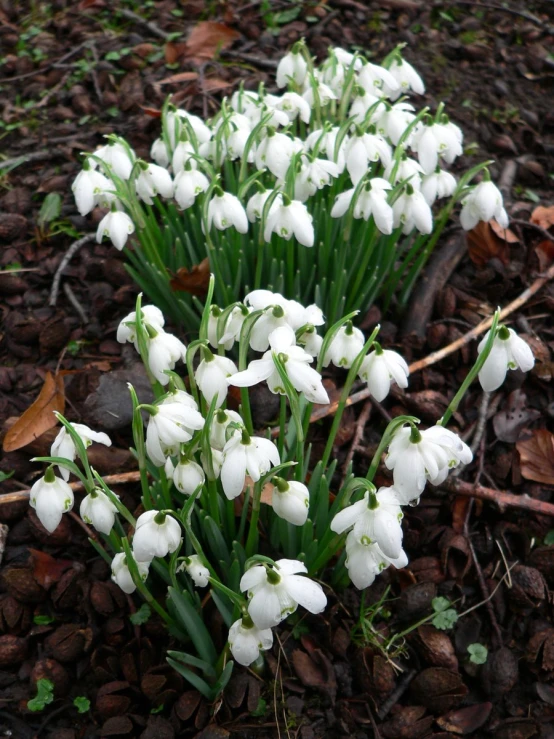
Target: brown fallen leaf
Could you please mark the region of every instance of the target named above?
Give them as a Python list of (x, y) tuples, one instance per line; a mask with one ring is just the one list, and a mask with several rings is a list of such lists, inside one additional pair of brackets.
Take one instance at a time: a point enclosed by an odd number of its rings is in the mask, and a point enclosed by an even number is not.
[(545, 272), (554, 260), (554, 242), (549, 240), (543, 240), (535, 248), (535, 252), (539, 261), (539, 269)]
[(192, 266), (190, 270), (184, 267), (180, 268), (170, 281), (170, 286), (173, 291), (182, 291), (187, 292), (198, 297), (205, 297), (208, 291), (210, 276), (210, 268), (209, 259), (205, 258), (200, 264)]
[(63, 378), (61, 374), (53, 375), (48, 371), (43, 386), (38, 397), (9, 430), (4, 439), (3, 446), (4, 452), (12, 452), (25, 446), (33, 441), (46, 431), (55, 426), (57, 421), (54, 411), (64, 413), (65, 403), (65, 394)]
[(554, 205), (549, 207), (541, 206), (537, 206), (531, 215), (530, 222), (535, 224), (546, 230), (547, 230), (554, 225)]
[(218, 51), (229, 47), (234, 41), (240, 37), (239, 33), (225, 24), (211, 21), (202, 21), (193, 28), (187, 40), (185, 52), (185, 57), (200, 63), (214, 58)]
[(57, 559), (44, 552), (33, 549), (29, 549), (33, 570), (33, 577), (41, 586), (47, 590), (54, 584), (59, 581), (63, 573), (74, 566), (74, 562), (71, 560)]
[(173, 84), (178, 83), (192, 81), (196, 80), (198, 77), (198, 73), (190, 71), (185, 71), (170, 76), (163, 79), (158, 82), (159, 85)]
[(554, 484), (554, 435), (546, 429), (538, 429), (531, 432), (531, 436), (521, 440), (516, 443), (516, 448), (520, 456), (521, 474), (526, 479), (551, 485)]
[(487, 702), (485, 703), (472, 705), (458, 710), (451, 711), (444, 716), (437, 719), (437, 724), (444, 730), (455, 734), (466, 735), (471, 734), (484, 725), (488, 719), (492, 709), (492, 703)]
[(504, 264), (508, 264), (509, 260), (509, 244), (517, 242), (518, 240), (517, 236), (507, 229), (502, 229), (495, 221), (489, 222), (481, 222), (473, 229), (467, 233), (468, 252), (471, 259), (477, 266), (482, 267), (486, 265), (492, 258), (497, 258)]

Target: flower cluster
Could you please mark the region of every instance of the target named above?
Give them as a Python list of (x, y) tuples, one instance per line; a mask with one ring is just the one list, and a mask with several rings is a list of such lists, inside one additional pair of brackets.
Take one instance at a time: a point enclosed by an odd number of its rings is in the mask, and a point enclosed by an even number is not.
[[(474, 188), (468, 184), (479, 168), (458, 180), (447, 169), (463, 152), (463, 133), (448, 117), (442, 102), (433, 115), (426, 107), (418, 111), (406, 98), (424, 93), (423, 80), (397, 47), (379, 66), (360, 54), (333, 47), (323, 64), (316, 67), (302, 41), (280, 60), (276, 77), (277, 88), (288, 88), (280, 94), (269, 93), (262, 84), (256, 92), (241, 88), (224, 100), (215, 116), (208, 121), (168, 103), (162, 111), (162, 135), (151, 144), (152, 163), (138, 158), (125, 140), (111, 134), (108, 143), (87, 157), (72, 187), (80, 214), (85, 215), (96, 206), (111, 208), (98, 227), (98, 241), (107, 234), (118, 249), (123, 248), (129, 234), (136, 232), (148, 259), (159, 269), (157, 258), (149, 253), (152, 237), (152, 218), (145, 219), (142, 209), (160, 198), (173, 208), (170, 227), (175, 230), (179, 212), (188, 220), (182, 234), (201, 224), (194, 232), (210, 247), (220, 242), (226, 264), (235, 265), (237, 251), (251, 255), (250, 234), (265, 249), (254, 256), (261, 264), (254, 284), (243, 274), (242, 281), (257, 288), (271, 282), (269, 269), (274, 258), (280, 260), (284, 243), (293, 239), (304, 247), (314, 247), (324, 258), (310, 257), (315, 272), (311, 295), (318, 284), (327, 315), (334, 320), (330, 287), (322, 280), (341, 280), (340, 269), (349, 264), (340, 257), (340, 250), (350, 250), (354, 260), (362, 260), (362, 272), (380, 264), (373, 265), (371, 253), (380, 238), (395, 235), (392, 240), (382, 239), (383, 248), (392, 248), (398, 237), (416, 232), (428, 237), (434, 229), (433, 207), (436, 201), (449, 199), (449, 212), (457, 200), (462, 200), (461, 224), (471, 230), (479, 221), (495, 218), (503, 226), (508, 225), (501, 195), (485, 170), (484, 180)], [(296, 259), (295, 269), (285, 275), (289, 297), (294, 291), (296, 268), (306, 264), (306, 257), (291, 251), (286, 259)], [(219, 242), (217, 233), (230, 229), (235, 235)], [(373, 237), (368, 239), (367, 224), (370, 220)], [(356, 231), (353, 221), (366, 222)], [(353, 298), (364, 298), (357, 289)]]

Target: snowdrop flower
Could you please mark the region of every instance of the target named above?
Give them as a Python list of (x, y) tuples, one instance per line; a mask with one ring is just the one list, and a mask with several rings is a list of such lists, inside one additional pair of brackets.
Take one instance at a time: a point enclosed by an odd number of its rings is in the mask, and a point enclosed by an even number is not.
[(319, 101), (319, 104), (322, 108), (331, 102), (338, 99), (337, 96), (331, 87), (323, 82), (316, 79), (312, 78), (309, 83), (306, 80), (305, 85), (306, 88), (302, 96), (311, 109), (315, 105), (316, 94)]
[(171, 147), (173, 151), (184, 132), (189, 139), (189, 133), (185, 121), (189, 124), (199, 145), (207, 142), (211, 139), (212, 133), (211, 129), (207, 126), (201, 118), (182, 109), (175, 110), (169, 110), (166, 115), (166, 127)]
[[(371, 117), (372, 120), (377, 120), (387, 109), (384, 103), (378, 101), (382, 99), (366, 92), (362, 87), (355, 87), (349, 112), (349, 116), (359, 125), (363, 125), (370, 108), (375, 106), (374, 110)], [(375, 104), (379, 102), (379, 106)]]
[(228, 441), (227, 434), (227, 429), (230, 423), (238, 424), (242, 429), (244, 426), (243, 420), (237, 412), (230, 410), (218, 409), (213, 417), (209, 431), (209, 439), (211, 447), (216, 449), (222, 451)]
[(53, 533), (60, 523), (63, 513), (70, 511), (74, 503), (74, 497), (72, 489), (65, 480), (55, 477), (52, 465), (46, 471), (43, 477), (33, 484), (30, 493), (30, 506), (36, 510), (36, 514), (43, 526), (49, 533)]
[(378, 544), (380, 551), (388, 557), (393, 559), (401, 555), (403, 533), (401, 528), (402, 512), (400, 503), (401, 499), (393, 488), (382, 487), (378, 490), (377, 494), (366, 492), (362, 500), (350, 505), (335, 515), (330, 526), (331, 530), (339, 534), (351, 529), (355, 538), (362, 544), (367, 545), (374, 543)]
[(260, 289), (247, 294), (243, 302), (253, 310), (265, 310), (264, 314), (260, 316), (254, 325), (250, 337), (250, 347), (256, 351), (265, 352), (269, 346), (269, 334), (281, 326), (288, 325), (295, 331), (306, 324), (321, 325), (325, 322), (322, 312), (315, 304), (305, 308), (296, 301), (286, 299), (280, 294)]
[(177, 361), (186, 359), (186, 346), (176, 337), (161, 329), (156, 332), (155, 336), (149, 337), (147, 341), (148, 359), (148, 365), (151, 372), (155, 379), (162, 385), (167, 385), (169, 381), (169, 377), (167, 371), (173, 370)]
[(257, 629), (267, 629), (275, 626), (292, 613), (301, 605), (313, 614), (321, 613), (327, 605), (327, 599), (320, 585), (299, 573), (307, 573), (307, 567), (300, 561), (287, 559), (277, 560), (274, 568), (258, 565), (252, 567), (243, 574), (240, 583), (240, 591), (248, 591), (249, 599), (248, 612)]
[(361, 132), (351, 137), (345, 148), (346, 167), (355, 186), (366, 173), (371, 163), (380, 161), (385, 168), (390, 164), (392, 157), (391, 148), (381, 135)]
[(204, 425), (204, 419), (195, 406), (178, 399), (173, 399), (171, 397), (167, 400), (155, 406), (147, 406), (150, 413), (148, 421), (146, 436), (146, 451), (152, 462), (158, 467), (164, 466), (167, 456), (173, 456), (178, 453), (180, 444), (188, 441), (192, 438), (194, 431), (202, 429)]
[(224, 459), (222, 451), (211, 447), (210, 456), (210, 460), (207, 455), (201, 450), (200, 456), (200, 460), (208, 478), (211, 481), (218, 479), (220, 474), (222, 464)]
[(155, 557), (165, 557), (168, 553), (172, 553), (179, 547), (181, 540), (181, 529), (179, 524), (172, 516), (158, 510), (149, 510), (139, 516), (136, 522), (135, 531), (132, 542), (133, 554), (137, 562), (149, 562)]
[(308, 68), (307, 63), (302, 53), (294, 49), (281, 58), (278, 65), (276, 75), (276, 83), (279, 88), (285, 87), (291, 83), (299, 87), (304, 83), (307, 73)]
[[(136, 332), (136, 312), (134, 311), (121, 320), (117, 330), (116, 338), (119, 343), (133, 343), (138, 352), (138, 346)], [(154, 332), (162, 330), (165, 322), (164, 317), (160, 309), (153, 305), (141, 306), (141, 311), (142, 321), (147, 331), (150, 329)]]
[(203, 173), (196, 169), (185, 169), (178, 172), (174, 181), (174, 196), (176, 201), (183, 210), (191, 207), (194, 203), (198, 194), (207, 190), (209, 186), (209, 181)]
[(359, 329), (352, 326), (352, 322), (348, 321), (345, 325), (340, 327), (333, 337), (329, 345), (323, 361), (323, 366), (327, 367), (331, 361), (337, 367), (351, 368), (353, 362), (363, 349), (365, 342), (365, 338), (363, 334)]
[(229, 383), (228, 378), (237, 372), (237, 367), (231, 360), (223, 356), (213, 354), (206, 348), (202, 349), (204, 357), (198, 367), (195, 374), (196, 382), (208, 404), (210, 404), (213, 398), (217, 396), (217, 407), (221, 406), (227, 395), (228, 387)]
[(399, 89), (399, 84), (391, 72), (378, 65), (367, 63), (362, 66), (359, 72), (357, 80), (359, 85), (370, 94), (380, 98), (387, 91), (395, 91)]
[(96, 235), (96, 242), (101, 243), (103, 237), (108, 236), (116, 248), (121, 251), (124, 247), (127, 241), (129, 235), (135, 231), (135, 227), (133, 221), (125, 212), (117, 211), (111, 211), (104, 216), (99, 223)]
[(266, 136), (257, 146), (254, 159), (257, 169), (263, 169), (267, 168), (274, 176), (280, 179), (284, 179), (295, 151), (295, 146), (294, 142), (288, 135), (276, 132), (273, 128), (269, 128)]
[(172, 167), (174, 174), (178, 175), (186, 166), (190, 167), (192, 169), (197, 169), (198, 164), (193, 155), (197, 153), (190, 141), (179, 141), (173, 152), (172, 159)]
[(402, 225), (402, 233), (406, 235), (410, 234), (415, 227), (420, 233), (427, 234), (431, 233), (433, 228), (433, 219), (431, 210), (422, 193), (408, 184), (392, 205), (393, 213), (393, 222), (395, 229)]
[(377, 402), (381, 402), (386, 398), (390, 391), (391, 379), (401, 388), (406, 388), (408, 384), (409, 367), (401, 355), (391, 350), (383, 350), (378, 344), (376, 349), (365, 357), (358, 372), (358, 376), (367, 383), (369, 390)]
[[(480, 383), (484, 391), (491, 392), (499, 388), (504, 381), (508, 370), (520, 369), (525, 373), (533, 368), (535, 360), (531, 349), (527, 343), (517, 335), (513, 329), (501, 326), (497, 333), (490, 352), (478, 375)], [(478, 354), (482, 352), (490, 335), (490, 329), (478, 345)]]
[(498, 189), (490, 179), (485, 179), (474, 188), (462, 201), (462, 208), (460, 216), (460, 221), (464, 230), (471, 230), (481, 221), (488, 222), (494, 218), (502, 228), (507, 228), (509, 223), (508, 216), (503, 206), (503, 200), (502, 195)]
[(413, 66), (399, 56), (394, 58), (388, 69), (398, 84), (397, 89), (386, 88), (386, 95), (392, 100), (396, 100), (400, 95), (407, 94), (410, 90), (418, 94), (424, 94), (425, 88), (423, 81)]
[(79, 172), (72, 184), (72, 190), (78, 210), (81, 216), (84, 216), (91, 212), (95, 206), (106, 201), (112, 200), (116, 197), (108, 192), (114, 189), (112, 181), (95, 169), (89, 168), (85, 164), (85, 168)]
[(149, 205), (153, 205), (153, 197), (160, 195), (165, 198), (171, 198), (173, 195), (173, 183), (170, 174), (165, 168), (155, 164), (148, 164), (141, 162), (138, 176), (135, 182), (135, 189), (138, 196), (144, 202)]
[(243, 234), (248, 231), (248, 221), (246, 213), (239, 199), (230, 193), (220, 191), (222, 194), (215, 194), (210, 201), (208, 207), (207, 219), (208, 223), (208, 230), (211, 230), (213, 224), (219, 230), (224, 230), (234, 226), (239, 233)]
[(316, 358), (318, 357), (323, 343), (323, 337), (317, 333), (316, 327), (310, 323), (298, 340), (299, 344), (303, 345), (306, 352)]
[[(115, 555), (112, 561), (111, 566), (112, 575), (111, 576), (112, 581), (116, 583), (124, 593), (131, 594), (136, 591), (136, 586), (133, 580), (127, 564), (125, 555), (123, 552)], [(146, 580), (149, 571), (150, 561), (145, 562), (135, 561), (142, 583)]]
[(170, 153), (163, 139), (161, 138), (156, 138), (153, 143), (150, 150), (150, 155), (152, 159), (156, 162), (156, 164), (164, 168), (168, 167), (170, 160)]
[(368, 587), (374, 583), (375, 577), (392, 564), (398, 569), (405, 567), (408, 563), (408, 559), (403, 549), (397, 558), (392, 559), (385, 556), (376, 543), (361, 542), (355, 535), (354, 530), (347, 535), (346, 546), (347, 558), (345, 564), (350, 578), (354, 585), (360, 590)]
[(270, 649), (273, 643), (273, 634), (271, 629), (257, 629), (249, 616), (237, 620), (230, 627), (228, 639), (231, 652), (235, 661), (242, 665), (247, 667), (257, 660), (261, 652)]
[(274, 330), (269, 336), (270, 350), (265, 353), (261, 359), (251, 361), (247, 369), (237, 373), (229, 380), (229, 384), (240, 387), (249, 387), (267, 379), (268, 386), (272, 393), (287, 394), (273, 358), (278, 357), (283, 364), (288, 377), (292, 385), (298, 392), (302, 392), (310, 402), (324, 404), (329, 402), (329, 398), (322, 384), (321, 376), (316, 370), (309, 366), (314, 358), (300, 347), (295, 345), (296, 338), (293, 329), (286, 324)]
[(115, 141), (101, 147), (93, 152), (94, 158), (89, 158), (88, 162), (93, 168), (97, 164), (95, 158), (100, 160), (110, 167), (114, 174), (118, 177), (124, 180), (128, 180), (130, 176), (135, 158), (134, 152), (119, 141)]
[(274, 484), (271, 503), (274, 511), (279, 517), (296, 526), (302, 526), (306, 521), (308, 516), (309, 502), (309, 492), (307, 487), (302, 483), (295, 481), (286, 481), (279, 477), (273, 478)]
[(241, 87), (232, 94), (230, 102), (231, 108), (237, 112), (245, 115), (250, 120), (262, 103), (260, 97), (257, 92), (244, 90), (241, 82)]
[(209, 583), (210, 572), (198, 555), (190, 555), (184, 559), (184, 568), (187, 573), (192, 579), (196, 587), (202, 588), (206, 587)]
[(257, 220), (260, 220), (262, 216), (264, 206), (272, 191), (270, 190), (263, 190), (255, 193), (248, 201), (246, 209), (248, 220), (253, 223)]
[[(387, 235), (392, 233), (393, 227), (393, 211), (387, 200), (387, 191), (393, 188), (390, 182), (382, 178), (371, 178), (358, 193), (358, 197), (354, 205), (353, 215), (355, 219), (363, 218), (367, 221), (372, 215), (379, 231)], [(331, 217), (340, 217), (346, 213), (351, 206), (352, 199), (355, 193), (355, 187), (337, 195), (331, 211)]]
[(255, 483), (273, 466), (280, 464), (279, 453), (276, 446), (270, 440), (259, 437), (250, 437), (245, 430), (235, 430), (223, 449), (223, 462), (220, 473), (221, 481), (225, 495), (230, 501), (242, 493), (247, 473)]
[(314, 235), (313, 218), (303, 203), (297, 200), (290, 200), (283, 198), (283, 202), (270, 209), (264, 228), (264, 238), (266, 242), (270, 242), (272, 232), (289, 241), (294, 235), (298, 242), (304, 246), (311, 247), (314, 245)]
[(344, 137), (336, 152), (337, 137), (340, 131), (339, 126), (326, 129), (317, 129), (309, 134), (304, 143), (304, 147), (306, 151), (312, 151), (317, 147), (318, 154), (323, 151), (327, 159), (336, 163), (339, 170), (339, 174), (343, 172), (346, 164), (345, 153), (345, 149), (348, 138)]
[(193, 461), (185, 459), (180, 459), (178, 463), (173, 470), (172, 476), (174, 484), (179, 491), (187, 495), (192, 495), (198, 487), (204, 484), (205, 476), (204, 471), (200, 465)]
[(436, 123), (429, 125), (423, 125), (419, 131), (414, 133), (411, 145), (418, 155), (419, 161), (425, 173), (430, 174), (437, 168), (440, 155), (447, 163), (452, 163), (456, 157), (463, 153), (462, 144), (462, 131), (450, 122), (446, 124)]
[[(398, 164), (393, 160), (386, 168), (384, 174), (385, 178), (394, 184), (396, 184), (402, 181), (407, 181), (414, 189), (419, 190), (421, 186), (422, 180), (423, 170), (420, 164), (416, 161), (403, 155)], [(394, 172), (396, 167), (396, 172)]]
[(309, 123), (311, 115), (311, 108), (308, 102), (300, 95), (294, 92), (287, 92), (275, 101), (275, 108), (284, 112), (292, 123), (298, 116), (304, 123)]
[[(77, 451), (74, 441), (64, 425), (58, 433), (52, 444), (50, 452), (50, 456), (55, 457), (59, 457), (74, 461), (77, 455)], [(71, 423), (72, 429), (78, 434), (86, 449), (94, 442), (110, 447), (112, 442), (107, 434), (102, 432), (95, 432), (86, 425), (75, 423)], [(69, 470), (59, 465), (58, 468), (63, 480), (68, 481), (70, 473)]]
[(427, 479), (433, 484), (438, 484), (445, 479), (449, 469), (457, 466), (461, 462), (467, 465), (472, 459), (471, 450), (456, 434), (440, 426), (436, 426), (421, 432), (414, 426), (404, 426), (396, 431), (389, 446), (389, 452), (385, 460), (386, 467), (393, 471), (394, 487), (404, 505), (419, 497), (425, 486)]
[(117, 508), (103, 491), (96, 489), (82, 500), (80, 507), (80, 516), (85, 523), (93, 526), (99, 532), (109, 535), (114, 525)]
[(437, 199), (449, 197), (453, 194), (457, 186), (457, 182), (454, 176), (450, 173), (437, 167), (434, 173), (423, 176), (421, 183), (421, 191), (427, 203), (431, 206)]
[[(400, 139), (411, 122), (415, 119), (414, 108), (410, 103), (400, 102), (395, 104), (384, 110), (378, 109), (372, 118), (372, 122), (376, 122), (377, 126), (378, 132), (389, 138), (394, 146), (398, 144)], [(409, 137), (407, 144), (411, 137)]]
[(311, 161), (303, 155), (301, 169), (297, 172), (294, 183), (295, 189), (295, 199), (304, 202), (318, 190), (328, 185), (332, 182), (332, 178), (340, 175), (337, 163), (331, 161), (317, 158)]

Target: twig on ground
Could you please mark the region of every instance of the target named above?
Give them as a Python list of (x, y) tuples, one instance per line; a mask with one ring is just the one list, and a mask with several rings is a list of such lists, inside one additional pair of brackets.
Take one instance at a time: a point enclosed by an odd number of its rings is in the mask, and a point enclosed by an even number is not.
[(0, 78), (0, 83), (7, 83), (17, 81), (35, 76), (45, 72), (52, 68), (55, 68), (57, 65), (62, 63), (74, 55), (85, 46), (86, 42), (83, 42), (58, 59), (53, 60), (44, 66), (30, 72), (16, 76)]
[(94, 239), (96, 235), (95, 233), (89, 233), (73, 243), (67, 251), (55, 273), (50, 294), (49, 303), (50, 307), (55, 307), (57, 301), (61, 277), (68, 264), (80, 248)]
[(220, 55), (224, 58), (234, 59), (238, 61), (243, 61), (251, 64), (263, 69), (276, 70), (279, 62), (270, 59), (266, 59), (255, 55), (238, 51), (222, 50)]
[(529, 13), (505, 6), (494, 5), (470, 0), (454, 0), (454, 4), (463, 6), (474, 7), (481, 9), (503, 12), (514, 16), (522, 18), (541, 27), (545, 32), (551, 35), (554, 35), (554, 27), (544, 22), (535, 16)]
[(528, 510), (537, 514), (547, 516), (554, 517), (554, 504), (540, 500), (532, 498), (526, 495), (517, 495), (500, 490), (496, 490), (482, 486), (478, 484), (476, 485), (450, 477), (438, 486), (441, 489), (454, 494), (468, 496), (488, 501), (496, 504), (502, 513), (508, 508), (512, 508)]
[(83, 307), (82, 307), (70, 286), (66, 281), (63, 286), (64, 293), (75, 310), (79, 316), (83, 324), (88, 324), (88, 317)]
[(26, 111), (42, 108), (49, 104), (51, 97), (55, 95), (65, 84), (69, 78), (71, 74), (71, 69), (65, 73), (58, 83), (48, 90), (47, 94), (42, 97), (38, 102), (32, 104), (25, 108)]
[(47, 150), (25, 154), (0, 161), (0, 170), (25, 164), (38, 161), (43, 161), (58, 156), (62, 156), (67, 153), (60, 149), (50, 149), (52, 150)]
[(384, 702), (377, 712), (377, 716), (381, 721), (385, 718), (391, 709), (399, 700), (406, 691), (417, 673), (417, 670), (413, 669), (405, 674), (395, 689)]
[(486, 426), (486, 422), (488, 417), (488, 410), (491, 396), (490, 392), (484, 391), (482, 395), (481, 404), (480, 403), (478, 418), (470, 448), (474, 455), (481, 443)]
[(78, 525), (87, 533), (87, 537), (91, 538), (95, 541), (97, 541), (98, 537), (96, 533), (74, 512), (76, 511), (70, 511), (69, 515), (75, 522)]
[(343, 476), (345, 475), (356, 451), (358, 451), (364, 432), (366, 424), (369, 420), (373, 406), (371, 400), (368, 400), (364, 405), (357, 420), (355, 430), (349, 451), (345, 460), (343, 467)]
[(498, 187), (502, 193), (504, 198), (507, 199), (510, 193), (516, 177), (518, 168), (518, 161), (514, 159), (510, 159), (505, 163), (498, 182)]
[(536, 231), (542, 235), (546, 239), (554, 242), (554, 235), (544, 228), (537, 224), (523, 219), (511, 218), (510, 220), (510, 224), (516, 224), (521, 226), (524, 228), (529, 228)]
[[(124, 473), (120, 473), (106, 476), (103, 478), (106, 485), (118, 485), (138, 482), (140, 479), (140, 471), (131, 471)], [(4, 504), (21, 502), (27, 500), (30, 495), (30, 488), (9, 493), (0, 494), (0, 505)], [(69, 483), (70, 488), (75, 492), (82, 491), (85, 487), (80, 481)]]
[(144, 26), (153, 34), (166, 41), (170, 38), (171, 34), (168, 33), (159, 28), (155, 23), (144, 18), (131, 10), (123, 8), (118, 10), (120, 15), (126, 18)]

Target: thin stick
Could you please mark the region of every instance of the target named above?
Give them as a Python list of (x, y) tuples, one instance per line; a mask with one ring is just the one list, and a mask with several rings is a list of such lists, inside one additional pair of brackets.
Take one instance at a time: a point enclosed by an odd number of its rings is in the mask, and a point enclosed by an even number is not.
[[(106, 485), (113, 485), (133, 483), (140, 480), (140, 474), (137, 470), (132, 472), (122, 473), (107, 476), (103, 478)], [(20, 502), (28, 499), (30, 494), (30, 489), (26, 489), (0, 495), (0, 505)], [(85, 486), (79, 481), (70, 483), (70, 488), (74, 491), (81, 491)]]
[(49, 304), (52, 308), (56, 306), (59, 289), (59, 286), (62, 274), (74, 255), (80, 248), (94, 239), (96, 235), (95, 233), (89, 233), (73, 243), (67, 251), (62, 260), (54, 276), (49, 300)]
[(343, 473), (345, 474), (353, 458), (356, 451), (358, 451), (364, 432), (367, 423), (370, 417), (373, 406), (372, 402), (369, 399), (364, 405), (357, 420), (356, 425), (355, 432), (352, 440), (351, 445), (343, 466)]
[(155, 23), (144, 18), (138, 14), (128, 9), (119, 9), (118, 13), (126, 18), (144, 26), (153, 34), (166, 41), (168, 40), (171, 34), (168, 33), (159, 28)]
[(510, 224), (516, 224), (521, 226), (524, 228), (529, 228), (534, 230), (541, 234), (544, 238), (554, 242), (554, 236), (549, 231), (542, 227), (538, 224), (522, 219), (518, 219), (510, 218)]
[(476, 484), (464, 482), (456, 478), (449, 478), (440, 484), (439, 488), (448, 492), (456, 494), (486, 500), (495, 503), (502, 513), (508, 508), (528, 510), (540, 515), (549, 516), (554, 518), (554, 504), (532, 498), (526, 495), (517, 495), (503, 491), (495, 490)]

